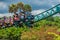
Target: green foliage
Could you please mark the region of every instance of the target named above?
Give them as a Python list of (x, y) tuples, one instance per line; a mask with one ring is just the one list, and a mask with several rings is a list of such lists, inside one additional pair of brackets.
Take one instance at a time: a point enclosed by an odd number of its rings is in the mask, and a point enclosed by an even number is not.
[[(47, 39), (48, 40), (49, 36), (51, 40), (54, 39), (54, 40), (60, 40), (60, 35), (57, 37), (56, 36), (52, 36), (53, 34), (52, 35), (49, 35), (47, 34), (48, 31), (52, 30), (53, 33), (55, 31), (56, 32), (56, 29), (54, 29), (55, 27), (57, 28), (57, 32), (60, 32), (60, 21), (59, 20), (60, 20), (60, 18), (59, 17), (50, 18), (50, 19), (48, 18), (49, 19), (41, 20), (41, 21), (35, 23), (35, 22), (33, 28), (30, 28), (25, 25), (25, 24), (23, 24), (23, 27), (10, 27), (10, 28), (4, 28), (4, 29), (0, 29), (0, 39), (4, 39), (5, 40), (5, 39), (9, 39), (9, 40), (21, 40), (22, 37), (23, 40), (25, 40), (25, 39), (28, 40), (29, 39), (29, 40), (35, 40), (36, 39), (36, 40), (40, 40), (40, 39), (43, 40), (43, 39)], [(49, 30), (47, 30), (48, 28)], [(51, 20), (51, 19), (53, 19)], [(50, 28), (50, 27), (52, 27)], [(25, 37), (27, 37), (25, 38)], [(29, 38), (27, 39), (27, 38)], [(54, 30), (53, 29), (54, 29)], [(46, 31), (47, 30), (47, 31)], [(46, 33), (45, 32), (46, 32)], [(42, 37), (42, 38), (41, 37)], [(52, 38), (53, 37), (53, 38)]]
[(55, 40), (60, 40), (60, 36), (56, 37), (58, 38), (55, 38)]
[(20, 37), (21, 35), (22, 29), (21, 28), (11, 27), (12, 28), (8, 28), (2, 29), (0, 31), (0, 38), (4, 38), (7, 39), (5, 38), (11, 39), (12, 39), (12, 40)]
[(12, 4), (9, 6), (9, 10), (7, 10), (11, 13), (15, 13), (19, 11), (22, 12), (21, 10), (23, 10), (25, 12), (31, 12), (32, 10), (31, 6), (28, 4), (24, 4), (23, 2), (19, 2), (16, 4)]
[(30, 5), (29, 4), (25, 4), (27, 5), (24, 5), (25, 11), (31, 11), (32, 9)]

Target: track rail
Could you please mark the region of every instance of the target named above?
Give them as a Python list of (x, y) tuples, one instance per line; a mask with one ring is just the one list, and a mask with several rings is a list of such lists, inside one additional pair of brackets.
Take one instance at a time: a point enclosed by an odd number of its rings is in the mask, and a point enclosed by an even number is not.
[(55, 6), (39, 14), (34, 16), (34, 21), (36, 21), (34, 22), (39, 21), (46, 18), (54, 15), (58, 13), (60, 13), (60, 4), (59, 4)]

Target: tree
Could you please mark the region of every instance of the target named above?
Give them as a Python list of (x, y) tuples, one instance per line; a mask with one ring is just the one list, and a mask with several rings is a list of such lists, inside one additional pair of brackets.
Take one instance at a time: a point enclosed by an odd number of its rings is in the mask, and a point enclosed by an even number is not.
[(12, 3), (9, 7), (9, 12), (12, 13), (16, 14), (16, 13), (18, 9), (17, 5), (13, 4)]
[(24, 6), (23, 2), (20, 2), (18, 3), (17, 4), (18, 9), (19, 7), (20, 13), (22, 9), (23, 11)]
[(32, 11), (32, 7), (28, 4), (23, 5), (25, 4), (22, 2), (20, 2), (16, 4), (11, 4), (9, 7), (9, 12), (12, 13), (16, 13), (18, 10), (19, 9), (21, 13), (21, 9), (22, 10), (25, 12), (31, 12)]
[(30, 13), (32, 11), (32, 7), (28, 4), (25, 4), (24, 7), (23, 11), (29, 13), (27, 15), (24, 15), (25, 17), (31, 14)]
[(24, 7), (24, 11), (32, 12), (30, 11), (32, 11), (32, 7), (28, 4), (25, 4)]

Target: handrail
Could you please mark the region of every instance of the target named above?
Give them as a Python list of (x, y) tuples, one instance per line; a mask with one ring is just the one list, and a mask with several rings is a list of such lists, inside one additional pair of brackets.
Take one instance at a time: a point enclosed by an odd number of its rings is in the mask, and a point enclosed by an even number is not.
[(60, 4), (59, 4), (55, 6), (39, 14), (35, 15), (36, 16), (48, 11), (60, 5)]
[[(60, 6), (60, 4), (57, 5), (41, 13), (34, 16), (34, 21), (36, 16), (37, 18), (36, 22), (37, 21), (44, 19), (53, 15), (59, 12), (59, 10), (57, 10), (57, 8), (60, 8), (57, 6)], [(54, 13), (46, 17), (44, 17), (40, 19), (39, 18), (38, 19), (39, 15), (44, 14), (41, 16), (45, 16), (44, 13), (46, 12), (50, 13), (47, 11), (49, 11), (52, 10), (51, 12), (53, 12), (54, 11)], [(54, 10), (52, 9), (56, 8), (56, 9), (56, 13)]]

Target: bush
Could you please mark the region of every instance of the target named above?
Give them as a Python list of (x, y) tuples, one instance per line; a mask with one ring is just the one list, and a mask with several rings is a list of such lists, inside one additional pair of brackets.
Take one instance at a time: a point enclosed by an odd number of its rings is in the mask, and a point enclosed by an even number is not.
[(10, 28), (1, 29), (0, 32), (0, 38), (3, 39), (4, 38), (5, 39), (16, 40), (21, 38), (19, 38), (21, 35), (22, 29), (21, 28), (12, 27)]
[[(4, 40), (2, 39), (6, 40), (4, 39), (11, 40), (46, 40), (44, 39), (48, 40), (50, 37), (50, 40), (60, 40), (60, 36), (59, 35), (56, 39), (54, 35), (48, 34), (46, 33), (49, 32), (56, 32), (56, 30), (59, 31), (60, 33), (60, 20), (59, 22), (60, 18), (56, 17), (56, 19), (54, 18), (55, 19), (50, 18), (53, 20), (48, 19), (39, 21), (35, 23), (34, 24), (33, 28), (28, 27), (24, 25), (22, 26), (24, 27), (12, 27), (8, 28), (0, 29), (0, 39)], [(58, 29), (59, 30), (57, 30), (57, 29)], [(57, 32), (57, 34), (58, 34), (58, 33)]]

